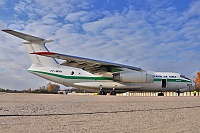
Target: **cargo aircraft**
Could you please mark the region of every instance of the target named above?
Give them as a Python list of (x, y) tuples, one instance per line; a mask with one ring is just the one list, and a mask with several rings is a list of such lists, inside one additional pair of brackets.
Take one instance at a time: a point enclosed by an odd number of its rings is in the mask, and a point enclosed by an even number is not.
[[(115, 95), (120, 92), (135, 91), (149, 91), (160, 92), (159, 95), (163, 95), (162, 91), (163, 92), (168, 91), (177, 91), (184, 92), (189, 90), (192, 83), (190, 79), (178, 73), (168, 72), (156, 72), (152, 71), (144, 70), (140, 68), (131, 66), (103, 61), (70, 55), (66, 55), (48, 51), (45, 44), (54, 41), (52, 40), (48, 40), (19, 32), (12, 30), (6, 29), (1, 31), (3, 31), (10, 34), (25, 40), (24, 44), (30, 57), (32, 64), (28, 70), (29, 72), (46, 79), (66, 86), (70, 86), (78, 88), (92, 92), (98, 92), (99, 95), (106, 95), (108, 92), (111, 95)], [(59, 64), (54, 58), (63, 60), (65, 61)]]

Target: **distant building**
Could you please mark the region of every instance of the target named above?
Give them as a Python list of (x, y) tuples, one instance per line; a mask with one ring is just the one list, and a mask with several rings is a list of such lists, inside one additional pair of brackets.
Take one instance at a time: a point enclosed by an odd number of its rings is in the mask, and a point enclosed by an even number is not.
[(29, 88), (28, 91), (28, 93), (31, 93), (31, 88)]
[(60, 86), (55, 84), (49, 83), (47, 85), (47, 91), (50, 93), (54, 93), (59, 91), (60, 87)]

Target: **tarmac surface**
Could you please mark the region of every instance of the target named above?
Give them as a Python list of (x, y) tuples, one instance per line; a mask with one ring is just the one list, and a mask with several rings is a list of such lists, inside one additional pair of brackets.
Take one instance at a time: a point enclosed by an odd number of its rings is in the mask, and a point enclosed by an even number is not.
[(0, 132), (5, 133), (16, 132), (14, 133), (28, 132), (32, 133), (49, 132), (67, 132), (74, 133), (78, 132), (95, 133), (106, 133), (110, 132), (125, 133), (163, 133), (200, 133), (200, 97), (137, 97), (115, 96), (104, 96), (70, 95), (62, 95), (56, 94), (52, 95), (48, 94), (0, 94)]

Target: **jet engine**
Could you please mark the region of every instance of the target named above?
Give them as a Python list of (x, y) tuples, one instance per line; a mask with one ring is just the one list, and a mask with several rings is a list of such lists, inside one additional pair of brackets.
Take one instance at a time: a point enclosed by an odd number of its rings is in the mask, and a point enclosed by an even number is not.
[(113, 75), (113, 79), (116, 81), (118, 81), (130, 83), (152, 83), (154, 80), (154, 76), (145, 72), (137, 71), (128, 71), (130, 72), (126, 72), (114, 73)]

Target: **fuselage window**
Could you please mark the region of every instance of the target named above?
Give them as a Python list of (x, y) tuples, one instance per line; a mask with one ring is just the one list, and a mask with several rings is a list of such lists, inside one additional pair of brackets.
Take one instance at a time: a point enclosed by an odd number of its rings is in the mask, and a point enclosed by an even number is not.
[(73, 72), (72, 70), (71, 75), (74, 75), (74, 71)]
[(162, 78), (162, 76), (158, 76), (158, 74), (156, 77)]

